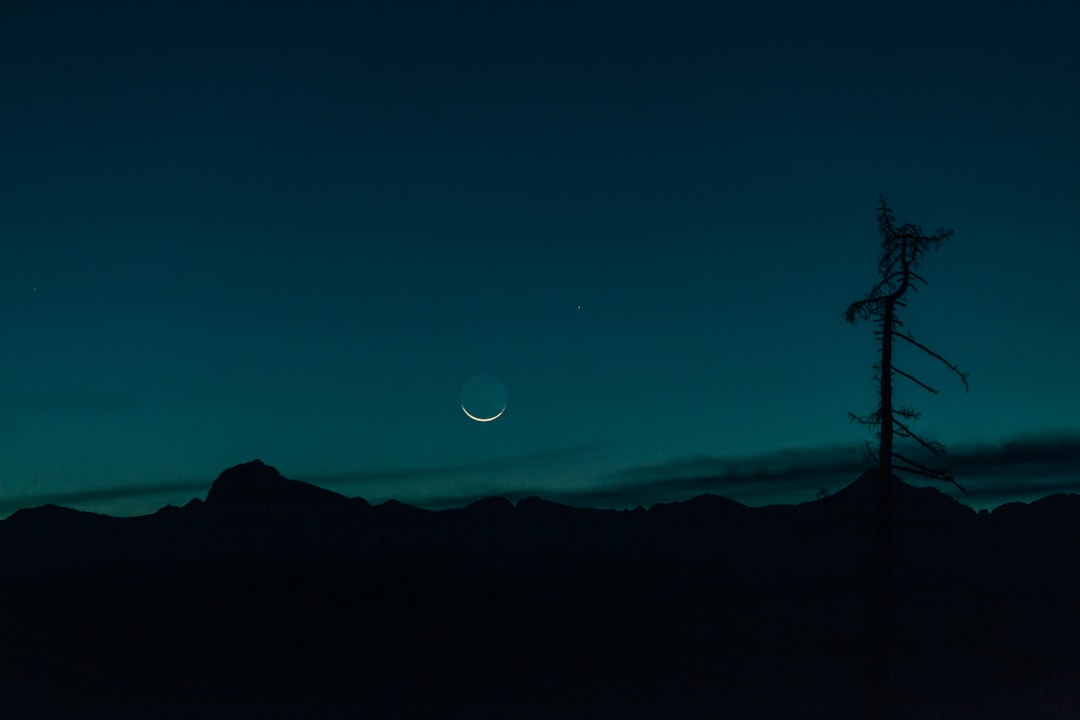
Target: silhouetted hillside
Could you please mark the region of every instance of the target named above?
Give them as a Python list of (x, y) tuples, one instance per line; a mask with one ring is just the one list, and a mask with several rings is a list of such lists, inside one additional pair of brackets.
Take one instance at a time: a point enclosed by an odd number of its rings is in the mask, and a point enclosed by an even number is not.
[[(869, 701), (867, 667), (877, 483), (871, 471), (832, 496), (799, 505), (753, 508), (713, 495), (631, 511), (580, 509), (535, 498), (489, 498), (460, 509), (432, 512), (391, 501), (377, 506), (284, 477), (258, 460), (223, 471), (205, 498), (138, 518), (114, 518), (50, 506), (19, 511), (0, 523), (0, 619), (4, 630), (2, 692), (12, 717), (233, 717), (249, 713), (347, 717), (864, 717)], [(895, 717), (1074, 717), (1080, 677), (1080, 496), (1062, 495), (977, 513), (935, 490), (894, 481), (896, 611), (892, 631)]]
[(265, 465), (259, 459), (225, 470), (212, 485), (205, 500), (205, 507), (214, 512), (254, 513), (286, 513), (292, 515), (300, 513), (332, 512), (348, 504), (348, 500), (340, 494), (306, 483), (284, 478), (273, 468)]

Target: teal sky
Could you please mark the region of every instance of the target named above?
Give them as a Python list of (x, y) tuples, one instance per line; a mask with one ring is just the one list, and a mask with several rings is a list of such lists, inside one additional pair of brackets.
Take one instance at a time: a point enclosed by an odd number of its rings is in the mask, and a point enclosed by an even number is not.
[[(5, 12), (0, 37), (0, 504), (5, 514), (24, 502), (52, 499), (103, 512), (140, 513), (201, 495), (222, 469), (254, 458), (350, 495), (443, 504), (484, 494), (535, 491), (583, 501), (642, 504), (710, 490), (752, 503), (808, 498), (855, 479), (849, 470), (766, 482), (789, 458), (844, 458), (869, 436), (846, 416), (873, 410), (875, 345), (870, 326), (847, 326), (842, 310), (873, 287), (878, 249), (874, 205), (886, 193), (899, 220), (956, 232), (922, 267), (931, 285), (913, 297), (904, 319), (915, 336), (971, 373), (969, 394), (945, 370), (910, 353), (899, 362), (942, 391), (936, 398), (906, 386), (900, 400), (924, 412), (918, 430), (968, 454), (966, 483), (993, 505), (997, 486), (1021, 498), (1077, 479), (1080, 385), (1076, 380), (1080, 171), (1080, 5), (1063, 2), (914, 2), (899, 6), (732, 3), (511, 3), (207, 4), (35, 3)], [(473, 423), (458, 405), (463, 383), (480, 372), (497, 376), (507, 390), (507, 412), (494, 423)], [(1035, 467), (997, 449), (1027, 443), (1057, 460)], [(763, 473), (759, 484), (733, 480), (731, 461), (744, 459)], [(653, 481), (679, 474), (716, 480), (691, 487)], [(977, 458), (998, 457), (993, 474)]]

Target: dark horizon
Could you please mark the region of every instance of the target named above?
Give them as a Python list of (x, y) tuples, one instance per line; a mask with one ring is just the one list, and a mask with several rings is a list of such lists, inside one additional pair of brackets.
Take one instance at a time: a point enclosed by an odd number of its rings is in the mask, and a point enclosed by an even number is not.
[[(822, 490), (830, 494), (848, 485), (873, 464), (862, 446), (793, 450), (741, 458), (694, 457), (660, 465), (635, 467), (612, 474), (607, 483), (591, 487), (559, 488), (555, 485), (517, 488), (510, 492), (499, 489), (498, 472), (512, 472), (518, 465), (585, 450), (576, 448), (544, 455), (501, 458), (482, 465), (421, 468), (389, 472), (283, 473), (286, 477), (377, 503), (391, 499), (431, 510), (461, 507), (487, 497), (505, 497), (513, 501), (532, 496), (575, 506), (620, 509), (686, 500), (701, 494), (721, 495), (746, 505), (793, 504), (814, 500)], [(996, 445), (963, 446), (950, 451), (946, 459), (968, 495), (947, 484), (897, 472), (898, 476), (914, 485), (933, 487), (975, 510), (990, 510), (1010, 502), (1029, 502), (1057, 493), (1080, 493), (1080, 435), (1059, 432), (1018, 438)], [(193, 497), (204, 498), (211, 481), (157, 483), (140, 487), (113, 486), (63, 493), (0, 500), (0, 519), (22, 508), (53, 504), (80, 509), (107, 507), (110, 501), (144, 498), (145, 511), (119, 515), (146, 515), (165, 505), (152, 499), (171, 494), (180, 506)], [(488, 490), (454, 495), (417, 494), (416, 487), (394, 494), (393, 484), (437, 481), (464, 472), (482, 472), (496, 475)], [(275, 468), (273, 458), (259, 458)]]
[[(792, 718), (811, 711), (833, 719), (953, 717), (1072, 717), (1080, 668), (1076, 559), (1080, 550), (1080, 495), (1061, 495), (980, 515), (927, 488), (880, 482), (874, 470), (819, 502), (751, 508), (715, 497), (627, 512), (578, 509), (539, 500), (482, 502), (462, 511), (424, 512), (394, 503), (372, 506), (285, 477), (260, 461), (224, 470), (203, 501), (128, 521), (45, 508), (0, 523), (0, 613), (9, 620), (0, 650), (0, 707), (16, 717), (71, 717), (93, 713), (113, 718), (231, 718), (237, 714), (373, 718), (430, 717), (467, 720), (586, 718)], [(880, 499), (891, 498), (895, 534), (879, 534)]]

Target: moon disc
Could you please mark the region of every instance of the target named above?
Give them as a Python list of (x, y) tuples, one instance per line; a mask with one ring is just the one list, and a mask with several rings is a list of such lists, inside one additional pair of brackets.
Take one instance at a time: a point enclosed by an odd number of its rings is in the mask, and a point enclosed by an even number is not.
[(507, 394), (503, 383), (495, 377), (488, 375), (478, 375), (465, 382), (461, 392), (461, 406), (465, 414), (472, 419), (479, 422), (489, 422), (498, 418), (505, 411), (507, 403)]

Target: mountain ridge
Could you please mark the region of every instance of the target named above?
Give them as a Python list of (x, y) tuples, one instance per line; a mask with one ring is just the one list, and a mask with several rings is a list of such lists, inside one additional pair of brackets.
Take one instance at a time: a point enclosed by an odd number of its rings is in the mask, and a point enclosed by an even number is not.
[[(472, 552), (502, 544), (501, 555), (571, 552), (609, 557), (645, 549), (665, 556), (718, 557), (747, 570), (760, 560), (793, 571), (802, 555), (784, 548), (815, 548), (823, 563), (829, 555), (852, 558), (840, 541), (868, 535), (877, 520), (877, 479), (872, 469), (832, 495), (794, 505), (747, 506), (728, 498), (710, 494), (633, 510), (580, 508), (530, 495), (515, 502), (494, 495), (455, 509), (428, 510), (392, 500), (376, 505), (283, 476), (274, 468), (257, 459), (223, 470), (202, 500), (195, 498), (181, 507), (167, 506), (152, 515), (120, 518), (50, 505), (19, 510), (0, 524), (0, 569), (100, 567), (128, 562), (152, 562), (156, 553), (169, 556), (293, 558), (297, 562), (305, 553), (333, 557), (372, 557), (374, 553), (450, 553), (466, 547)], [(1058, 494), (1030, 504), (1018, 503), (979, 513), (934, 488), (913, 486), (893, 476), (897, 540), (925, 556), (951, 555), (958, 568), (966, 566), (962, 554), (1016, 556), (1003, 539), (1036, 543), (1058, 558), (1058, 548), (1080, 548), (1080, 495)], [(746, 560), (735, 563), (723, 548), (742, 543)], [(812, 572), (815, 560), (802, 562), (803, 572)]]
[[(0, 708), (17, 717), (78, 717), (94, 706), (107, 717), (233, 717), (240, 706), (262, 715), (475, 718), (579, 716), (634, 718), (797, 717), (808, 707), (842, 720), (867, 717), (868, 670), (881, 646), (874, 644), (876, 477), (869, 472), (831, 496), (795, 505), (749, 506), (713, 494), (626, 511), (578, 508), (539, 498), (485, 498), (459, 509), (431, 511), (392, 501), (375, 505), (286, 478), (259, 460), (224, 470), (204, 499), (127, 519), (50, 506), (21, 510), (0, 524), (0, 615), (6, 638), (0, 645)], [(1006, 717), (1019, 706), (1039, 717), (1070, 716), (1058, 699), (1072, 692), (1080, 675), (1080, 572), (1080, 496), (1054, 496), (1035, 504), (977, 513), (932, 488), (916, 488), (896, 479), (891, 659), (898, 720), (955, 716)]]

